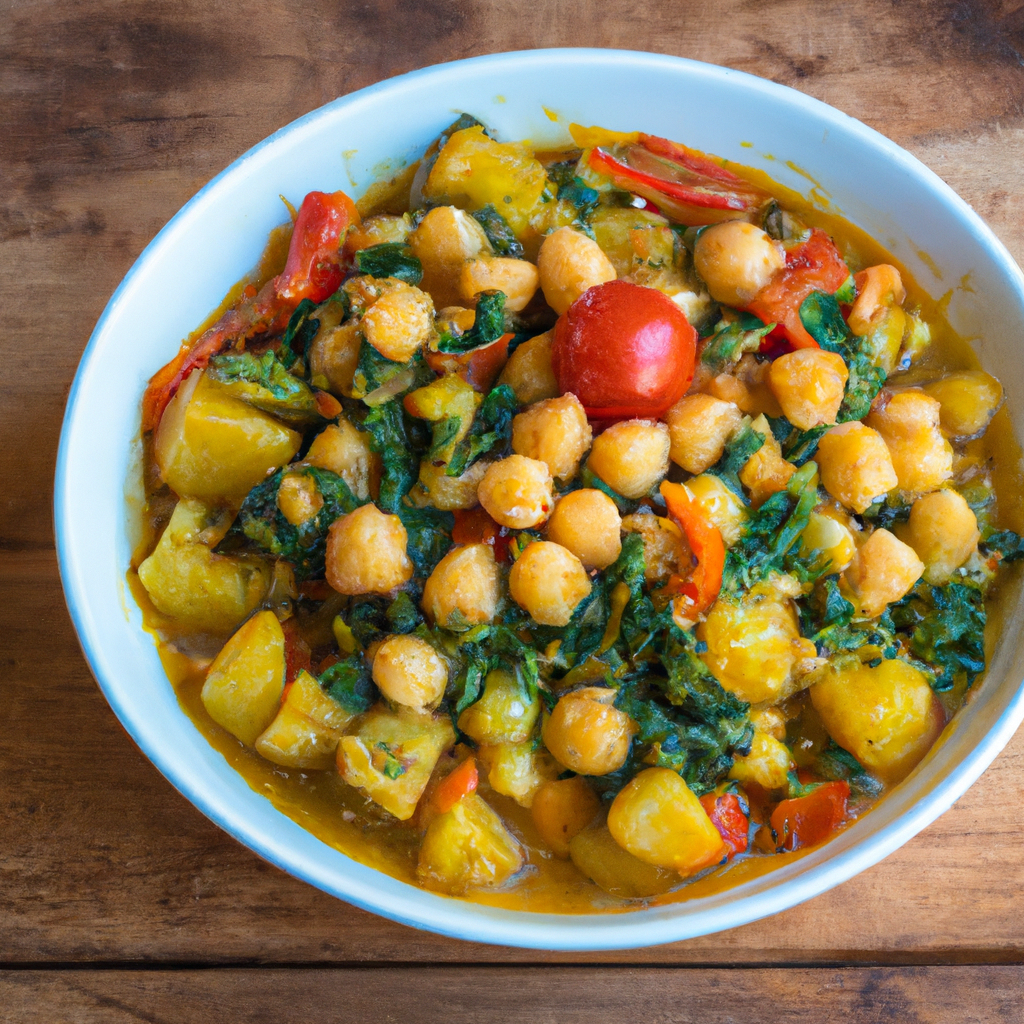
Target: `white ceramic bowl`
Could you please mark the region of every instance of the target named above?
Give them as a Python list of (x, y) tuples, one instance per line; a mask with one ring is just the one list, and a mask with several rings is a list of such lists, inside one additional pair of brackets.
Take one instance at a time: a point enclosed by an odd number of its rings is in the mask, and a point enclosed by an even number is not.
[[(179, 791), (238, 840), (283, 869), (338, 897), (401, 922), (470, 940), (552, 949), (626, 948), (678, 940), (742, 924), (790, 907), (873, 865), (943, 813), (984, 770), (1024, 718), (1021, 607), (1016, 607), (979, 696), (953, 720), (950, 736), (879, 807), (821, 848), (756, 880), (714, 896), (635, 913), (574, 916), (505, 911), (435, 895), (383, 875), (324, 845), (251, 789), (182, 713), (124, 582), (130, 554), (126, 508), (142, 391), (150, 375), (176, 352), (179, 342), (218, 305), (227, 288), (252, 268), (271, 228), (283, 220), (280, 193), (298, 203), (307, 191), (344, 188), (358, 195), (376, 177), (414, 159), (459, 110), (474, 114), (509, 139), (562, 140), (569, 120), (626, 130), (641, 129), (764, 169), (800, 192), (810, 186), (802, 167), (848, 218), (880, 240), (938, 294), (954, 288), (949, 317), (962, 335), (979, 338), (982, 363), (1004, 382), (1019, 437), (1023, 415), (1018, 336), (1024, 323), (1024, 278), (1005, 249), (967, 205), (916, 159), (854, 119), (795, 91), (742, 73), (666, 56), (618, 51), (565, 49), (503, 54), (448, 64), (402, 76), (337, 100), (289, 125), (248, 152), (199, 192), (153, 240), (117, 289), (86, 347), (68, 402), (56, 473), (55, 523), (60, 565), (67, 601), (87, 659), (113, 709), (143, 751)], [(929, 253), (943, 275), (938, 282), (916, 254)], [(955, 287), (969, 273), (971, 290)]]

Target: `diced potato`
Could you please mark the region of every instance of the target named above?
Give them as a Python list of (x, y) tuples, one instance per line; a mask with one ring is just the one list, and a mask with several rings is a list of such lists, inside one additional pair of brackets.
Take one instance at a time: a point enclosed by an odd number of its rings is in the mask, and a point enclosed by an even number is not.
[(615, 562), (621, 552), (620, 532), (622, 521), (615, 503), (602, 491), (591, 488), (582, 488), (568, 493), (558, 500), (547, 526), (547, 536), (549, 540), (564, 547), (577, 557), (585, 567), (603, 569)]
[(437, 715), (402, 707), (393, 710), (378, 704), (362, 718), (354, 734), (343, 736), (338, 746), (337, 759), (338, 769), (345, 782), (364, 791), (366, 795), (400, 820), (408, 820), (412, 815), (442, 751), (454, 744), (455, 734), (448, 714)]
[(476, 625), (493, 621), (497, 614), (500, 600), (500, 578), (492, 547), (486, 544), (474, 544), (452, 548), (433, 570), (424, 587), (422, 606), (429, 619), (436, 625), (445, 628), (453, 628), (461, 623)]
[(329, 328), (321, 327), (310, 346), (309, 357), (311, 379), (314, 384), (339, 396), (353, 397), (353, 380), (359, 361), (363, 337), (359, 323), (351, 321)]
[(304, 769), (328, 769), (335, 764), (337, 747), (342, 733), (354, 716), (324, 692), (319, 683), (311, 674), (303, 669), (285, 692), (284, 700), (275, 718), (255, 742), (256, 751), (270, 761), (288, 767)]
[(460, 304), (458, 285), (463, 265), (482, 254), (492, 254), (491, 246), (480, 224), (468, 214), (453, 206), (440, 206), (429, 210), (408, 240), (414, 254), (421, 262), (424, 273), (419, 287), (430, 294), (437, 310)]
[(951, 489), (945, 489), (920, 497), (913, 504), (904, 540), (912, 547), (925, 566), (923, 578), (929, 585), (943, 585), (948, 582), (955, 570), (965, 563), (977, 549), (980, 533), (975, 514), (961, 494)]
[(666, 424), (656, 420), (635, 419), (616, 423), (594, 439), (588, 465), (592, 472), (616, 492), (628, 498), (637, 499), (645, 496), (666, 476), (669, 466), (670, 436)]
[(692, 478), (686, 483), (686, 487), (711, 524), (719, 530), (726, 545), (731, 546), (738, 541), (748, 517), (747, 508), (738, 495), (716, 475), (707, 473)]
[(637, 513), (622, 518), (622, 531), (640, 533), (644, 547), (645, 569), (645, 580), (648, 586), (666, 581), (673, 573), (677, 573), (689, 554), (689, 550), (680, 528), (670, 519), (647, 513)]
[(842, 572), (852, 561), (856, 548), (854, 536), (850, 528), (835, 516), (825, 513), (813, 512), (801, 536), (801, 555), (806, 557), (817, 551), (816, 565), (824, 565), (827, 561), (829, 573)]
[(272, 573), (269, 565), (262, 559), (238, 555), (218, 555), (211, 552), (210, 546), (220, 540), (220, 536), (207, 540), (205, 532), (213, 516), (210, 507), (197, 500), (183, 499), (175, 507), (168, 525), (150, 556), (139, 566), (138, 575), (155, 607), (181, 624), (215, 633), (225, 633), (239, 625), (263, 600), (270, 586)]
[(942, 713), (925, 676), (914, 667), (900, 660), (883, 660), (876, 668), (866, 665), (830, 672), (810, 689), (811, 700), (832, 738), (856, 757), (859, 762), (886, 781), (895, 782), (906, 776), (928, 751), (944, 724)]
[(430, 295), (416, 287), (401, 281), (394, 281), (393, 286), (378, 298), (363, 316), (360, 326), (367, 342), (386, 358), (398, 362), (405, 362), (412, 358), (426, 343), (433, 333), (434, 306)]
[(368, 434), (359, 430), (342, 415), (335, 423), (330, 424), (314, 438), (305, 459), (309, 465), (328, 470), (343, 478), (354, 495), (362, 501), (375, 495), (379, 487), (381, 472), (381, 458), (371, 450)]
[(500, 291), (505, 295), (505, 309), (512, 312), (520, 312), (529, 304), (539, 285), (539, 275), (537, 267), (525, 260), (506, 257), (478, 257), (463, 266), (459, 280), (459, 292), (462, 300), (473, 303), (481, 292)]
[(607, 824), (612, 837), (624, 849), (644, 862), (688, 876), (720, 861), (726, 854), (724, 841), (697, 798), (678, 774), (670, 769), (654, 767), (642, 771), (617, 794), (610, 807)]
[(888, 447), (900, 488), (907, 491), (925, 492), (936, 489), (951, 477), (953, 454), (951, 446), (940, 431), (940, 403), (919, 389), (909, 389), (886, 396), (884, 390), (875, 402), (865, 421), (868, 427), (878, 431)]
[(641, 860), (622, 848), (612, 836), (605, 824), (596, 827), (583, 829), (570, 839), (568, 846), (571, 858), (576, 867), (602, 889), (615, 897), (627, 899), (645, 898), (666, 893), (680, 883), (680, 877), (677, 872), (658, 867)]
[(940, 403), (940, 425), (944, 434), (961, 441), (981, 435), (1002, 403), (1003, 389), (999, 381), (982, 370), (952, 372), (939, 380), (924, 386), (923, 390)]
[(879, 433), (862, 423), (853, 421), (832, 428), (820, 439), (815, 460), (820, 470), (822, 484), (832, 497), (855, 512), (862, 513), (876, 500), (898, 485), (898, 480), (889, 449)]
[(435, 466), (432, 460), (421, 460), (418, 482), (409, 496), (418, 505), (432, 505), (436, 508), (447, 511), (472, 508), (479, 504), (478, 497), (479, 486), (487, 471), (494, 463), (484, 459), (477, 460), (461, 476), (447, 476), (445, 465)]
[(458, 728), (479, 744), (488, 745), (525, 743), (530, 737), (540, 714), (540, 698), (530, 699), (513, 674), (500, 669), (490, 671), (485, 679), (483, 696), (459, 715)]
[(876, 529), (858, 549), (843, 576), (859, 615), (870, 618), (880, 615), (889, 604), (900, 599), (911, 590), (923, 574), (925, 566), (912, 548), (885, 529)]
[(590, 579), (579, 558), (567, 549), (556, 543), (548, 541), (535, 541), (530, 543), (513, 565), (509, 577), (509, 591), (513, 599), (541, 625), (560, 626), (567, 625), (580, 602), (589, 595), (591, 588)]
[(561, 227), (546, 237), (541, 245), (537, 260), (541, 288), (548, 305), (559, 314), (565, 313), (575, 300), (592, 287), (616, 279), (617, 275), (614, 267), (594, 240), (571, 227)]
[(314, 478), (301, 472), (288, 472), (282, 478), (277, 494), (276, 503), (279, 510), (289, 523), (295, 526), (300, 526), (316, 516), (323, 507), (324, 500), (318, 489)]
[(248, 746), (252, 746), (274, 719), (278, 711), (285, 682), (285, 663), (284, 634), (277, 617), (269, 610), (251, 617), (227, 642), (209, 668), (201, 694), (202, 701), (212, 719)]
[(772, 362), (768, 374), (769, 384), (787, 419), (800, 430), (807, 430), (817, 426), (834, 424), (842, 402), (849, 373), (841, 355), (823, 350), (805, 348), (781, 355)]
[(537, 748), (533, 740), (520, 743), (501, 743), (494, 746), (482, 746), (478, 748), (477, 755), (488, 770), (488, 783), (495, 792), (511, 797), (521, 806), (528, 808), (532, 806), (537, 791), (561, 772), (561, 768), (546, 751)]
[(424, 197), (433, 201), (448, 201), (475, 211), (489, 204), (493, 205), (517, 235), (523, 234), (547, 184), (547, 172), (527, 146), (519, 142), (499, 143), (489, 138), (480, 125), (453, 132), (440, 151), (423, 188)]
[(583, 777), (574, 776), (567, 779), (546, 781), (534, 794), (531, 810), (534, 823), (543, 840), (558, 858), (567, 859), (570, 855), (569, 844), (574, 837), (594, 821), (600, 811), (600, 800)]
[(721, 458), (728, 440), (741, 428), (743, 420), (742, 411), (734, 404), (700, 392), (682, 397), (666, 414), (665, 419), (669, 428), (671, 444), (670, 458), (688, 472), (694, 474), (703, 473)]
[(384, 697), (395, 703), (420, 710), (436, 706), (443, 696), (448, 680), (448, 666), (430, 643), (414, 635), (397, 635), (389, 638), (379, 647), (374, 656), (372, 666), (372, 676)]
[(754, 782), (767, 790), (784, 789), (788, 783), (788, 772), (795, 767), (789, 749), (778, 739), (762, 731), (755, 729), (749, 754), (737, 756), (728, 777), (742, 783)]
[(383, 514), (372, 503), (360, 507), (335, 521), (329, 529), (326, 557), (326, 576), (332, 587), (342, 594), (355, 595), (371, 593), (387, 594), (413, 578), (413, 564), (407, 554), (408, 535), (398, 515)]
[(797, 617), (791, 601), (783, 598), (767, 586), (753, 589), (740, 603), (723, 596), (716, 601), (703, 624), (698, 627), (698, 636), (708, 644), (708, 650), (701, 656), (722, 687), (748, 703), (774, 702), (788, 695), (795, 670), (802, 659), (815, 657), (816, 650), (812, 642), (800, 636)]
[(694, 249), (694, 264), (699, 275), (706, 284), (711, 295), (716, 301), (735, 308), (743, 308), (785, 265), (786, 255), (782, 244), (769, 236), (761, 229), (745, 221), (733, 220), (707, 227), (698, 237)]
[(574, 394), (567, 395), (538, 402), (513, 418), (512, 447), (515, 453), (546, 463), (552, 478), (568, 481), (576, 475), (580, 462), (590, 447), (593, 435), (585, 410)]
[(665, 218), (647, 210), (631, 207), (600, 206), (591, 214), (590, 223), (596, 241), (611, 262), (619, 277), (626, 277), (632, 272), (638, 254), (634, 244), (633, 231), (651, 227), (664, 227), (668, 224)]
[(480, 483), (477, 494), (480, 503), (492, 518), (501, 525), (515, 529), (527, 529), (545, 522), (554, 506), (553, 481), (546, 463), (518, 454), (514, 454), (489, 466)]
[(620, 768), (625, 762), (636, 726), (629, 716), (612, 705), (617, 691), (601, 687), (587, 687), (562, 696), (543, 726), (543, 740), (548, 749), (561, 764), (573, 771), (585, 775), (605, 775)]
[(782, 457), (781, 446), (773, 434), (765, 416), (761, 414), (751, 424), (752, 429), (762, 434), (766, 438), (760, 449), (750, 457), (738, 474), (741, 483), (749, 490), (752, 505), (757, 508), (773, 494), (785, 489), (796, 470), (795, 466)]
[(500, 818), (478, 794), (471, 793), (460, 800), (448, 811), (433, 819), (428, 827), (419, 853), (417, 876), (420, 882), (429, 888), (455, 895), (460, 895), (475, 887), (501, 885), (520, 870), (525, 860), (521, 846), (506, 828)]
[(353, 254), (358, 251), (373, 246), (388, 243), (402, 243), (406, 242), (412, 230), (410, 214), (395, 215), (391, 214), (377, 214), (366, 219), (359, 224), (350, 227), (345, 237), (345, 252)]
[(512, 388), (520, 405), (528, 405), (546, 399), (557, 397), (560, 393), (552, 365), (551, 349), (554, 332), (548, 331), (524, 342), (516, 348), (498, 379), (498, 384), (507, 384)]
[(212, 501), (238, 501), (271, 472), (288, 463), (299, 450), (303, 436), (265, 413), (233, 397), (225, 390), (207, 379), (205, 373), (195, 370), (179, 389), (164, 411), (154, 441), (154, 455), (162, 477), (177, 495)]

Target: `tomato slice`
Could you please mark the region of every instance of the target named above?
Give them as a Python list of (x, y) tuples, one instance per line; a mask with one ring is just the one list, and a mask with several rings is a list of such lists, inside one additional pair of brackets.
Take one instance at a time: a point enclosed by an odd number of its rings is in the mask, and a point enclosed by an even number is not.
[(846, 781), (835, 781), (821, 784), (806, 795), (785, 800), (779, 803), (771, 815), (770, 823), (775, 835), (778, 849), (790, 851), (817, 844), (823, 841), (846, 820), (850, 788)]
[(674, 574), (666, 585), (667, 592), (676, 594), (673, 600), (673, 616), (680, 628), (687, 628), (714, 603), (721, 589), (725, 559), (725, 546), (720, 531), (708, 521), (698, 503), (692, 499), (683, 485), (664, 481), (659, 488), (665, 499), (669, 515), (683, 530), (692, 553), (697, 563), (689, 580)]
[(739, 799), (735, 793), (728, 793), (717, 794), (713, 792), (700, 797), (700, 803), (720, 834), (728, 849), (728, 859), (747, 850), (749, 831), (749, 819), (742, 809)]
[(431, 801), (435, 809), (442, 813), (449, 811), (460, 800), (476, 790), (479, 782), (479, 775), (475, 759), (471, 756), (461, 763), (439, 783), (432, 796)]

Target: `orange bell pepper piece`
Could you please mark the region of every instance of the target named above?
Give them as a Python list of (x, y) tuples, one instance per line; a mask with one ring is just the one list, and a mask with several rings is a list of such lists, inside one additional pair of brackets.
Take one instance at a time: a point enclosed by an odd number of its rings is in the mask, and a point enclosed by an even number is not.
[(444, 813), (448, 811), (460, 800), (476, 790), (479, 782), (479, 776), (475, 758), (470, 757), (460, 764), (439, 783), (432, 796), (432, 804), (437, 811)]

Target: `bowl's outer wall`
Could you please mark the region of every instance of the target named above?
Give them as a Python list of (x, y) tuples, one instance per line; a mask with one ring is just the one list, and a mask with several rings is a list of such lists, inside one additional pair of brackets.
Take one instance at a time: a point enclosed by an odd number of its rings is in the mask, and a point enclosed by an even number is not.
[[(116, 714), (148, 757), (181, 792), (222, 827), (267, 859), (329, 892), (399, 921), (467, 939), (553, 949), (625, 948), (687, 938), (755, 920), (813, 896), (878, 861), (948, 808), (1002, 748), (1024, 715), (1020, 690), (1024, 661), (1020, 643), (1003, 643), (980, 696), (960, 713), (949, 735), (906, 783), (867, 816), (821, 849), (756, 881), (712, 897), (628, 914), (581, 916), (517, 913), (440, 897), (382, 875), (324, 845), (253, 791), (182, 713), (125, 583), (130, 547), (123, 497), (139, 425), (138, 403), (148, 378), (254, 263), (271, 229), (285, 218), (279, 194), (297, 204), (308, 190), (346, 189), (357, 195), (373, 180), (415, 158), (458, 111), (469, 111), (507, 137), (563, 142), (568, 121), (656, 133), (756, 167), (799, 191), (810, 186), (798, 168), (806, 168), (839, 211), (887, 245), (936, 296), (954, 288), (949, 316), (962, 334), (986, 338), (979, 352), (986, 367), (1003, 380), (1020, 436), (1019, 331), (1024, 318), (1024, 282), (1013, 261), (980, 220), (939, 179), (902, 150), (844, 114), (787, 88), (726, 69), (658, 55), (596, 50), (551, 50), (473, 59), (406, 75), (336, 101), (287, 127), (250, 151), (203, 189), (156, 237), (115, 292), (88, 345), (70, 396), (57, 466), (55, 518), (60, 564), (67, 600), (87, 658)], [(1004, 633), (1019, 637), (1022, 615), (1018, 606)], [(939, 280), (918, 256), (922, 249), (939, 266)], [(545, 115), (544, 104), (559, 114), (558, 125)]]

